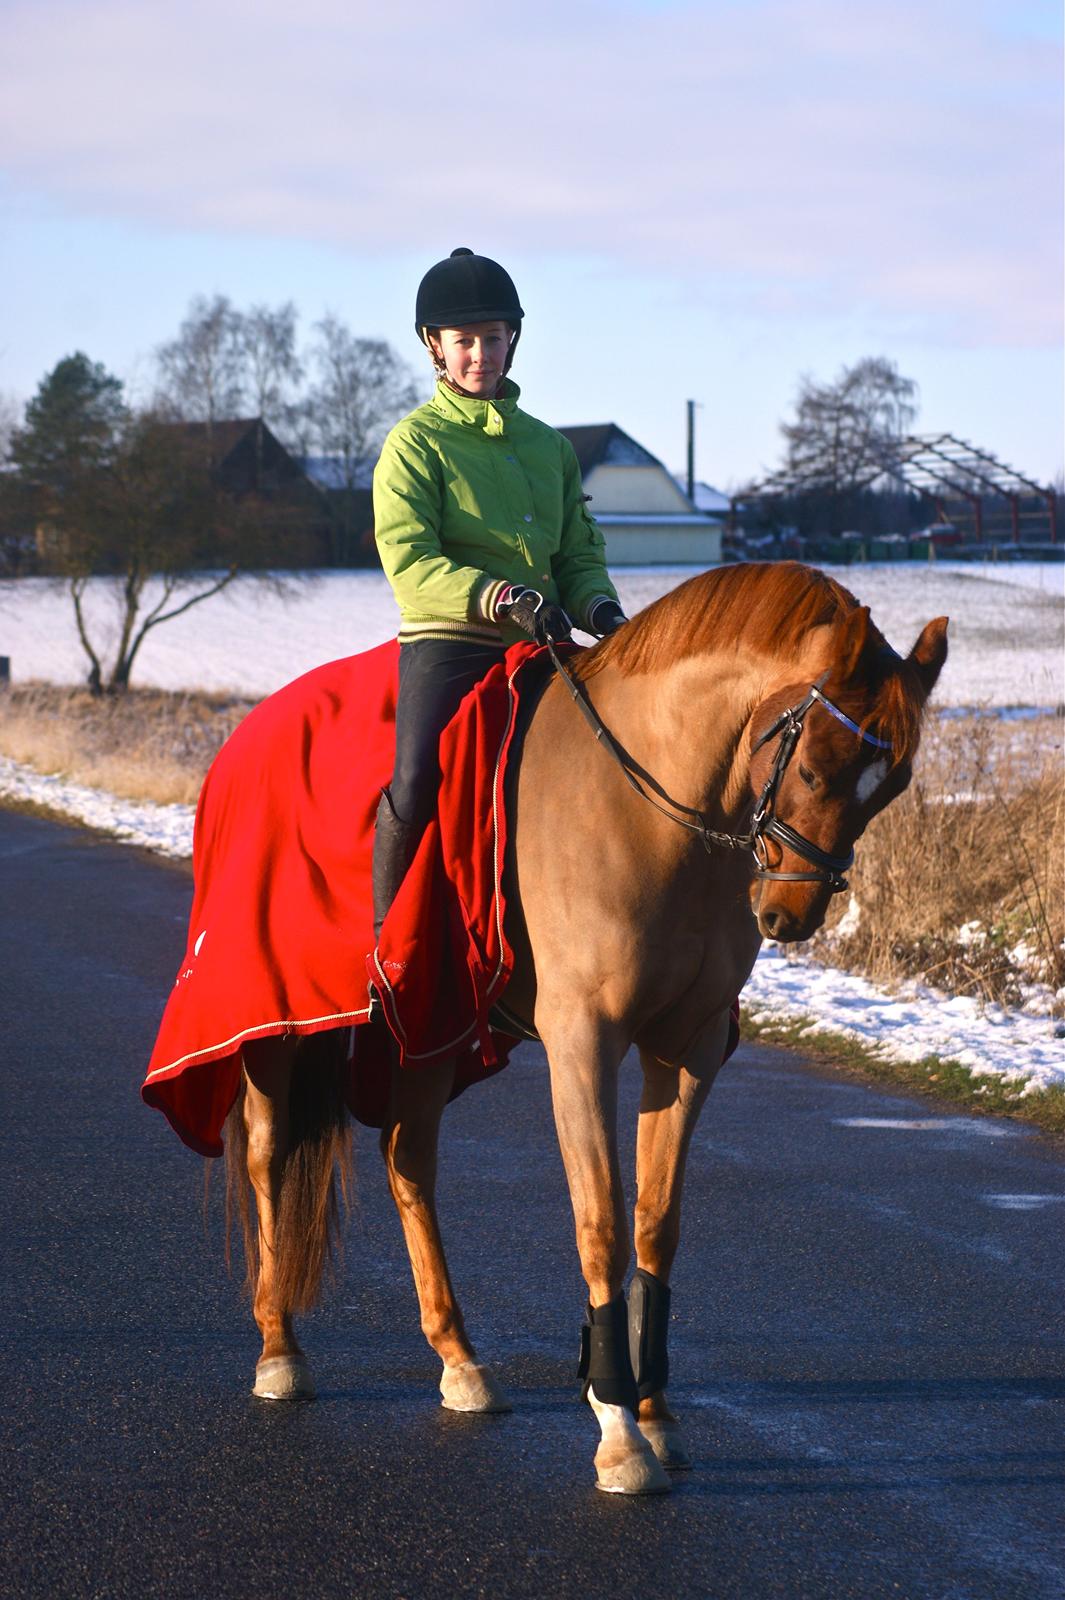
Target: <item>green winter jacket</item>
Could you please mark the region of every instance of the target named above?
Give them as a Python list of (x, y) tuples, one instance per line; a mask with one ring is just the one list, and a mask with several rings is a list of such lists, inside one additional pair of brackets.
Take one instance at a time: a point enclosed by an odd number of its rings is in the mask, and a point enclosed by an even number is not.
[(502, 583), (526, 584), (562, 606), (578, 625), (586, 623), (590, 605), (600, 597), (618, 598), (606, 572), (604, 538), (584, 505), (579, 467), (572, 446), (561, 434), (517, 408), (518, 387), (507, 379), (501, 396), (491, 401), (462, 396), (441, 382), (430, 400), (399, 422), (389, 433), (374, 473), (373, 495), (376, 545), (401, 610), (400, 639), (455, 638), (508, 643), (522, 636), (515, 629), (488, 620)]

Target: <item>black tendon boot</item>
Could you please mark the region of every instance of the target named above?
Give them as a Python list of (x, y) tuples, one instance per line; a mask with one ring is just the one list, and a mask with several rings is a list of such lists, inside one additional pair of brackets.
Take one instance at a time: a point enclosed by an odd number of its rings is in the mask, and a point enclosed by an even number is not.
[(669, 1286), (644, 1269), (636, 1269), (629, 1291), (628, 1328), (630, 1356), (639, 1398), (644, 1399), (665, 1389), (668, 1381), (668, 1358), (667, 1347), (670, 1295)]
[(413, 825), (399, 818), (393, 808), (389, 790), (382, 789), (376, 820), (372, 859), (372, 886), (375, 946), (379, 938), (384, 919), (399, 889), (414, 856), (420, 835)]
[[(644, 1269), (636, 1269), (629, 1291), (628, 1326), (630, 1356), (639, 1400), (662, 1394), (667, 1385), (669, 1372), (667, 1346), (670, 1300), (670, 1290), (666, 1284)], [(639, 1420), (639, 1428), (663, 1467), (671, 1471), (683, 1470), (691, 1467), (691, 1459), (679, 1423), (662, 1407), (655, 1415)]]
[(620, 1294), (600, 1308), (588, 1307), (582, 1331), (581, 1356), (578, 1376), (583, 1379), (582, 1398), (587, 1398), (589, 1389), (593, 1387), (596, 1398), (602, 1403), (627, 1407), (635, 1416), (637, 1408), (637, 1390), (629, 1353), (628, 1323), (624, 1297)]

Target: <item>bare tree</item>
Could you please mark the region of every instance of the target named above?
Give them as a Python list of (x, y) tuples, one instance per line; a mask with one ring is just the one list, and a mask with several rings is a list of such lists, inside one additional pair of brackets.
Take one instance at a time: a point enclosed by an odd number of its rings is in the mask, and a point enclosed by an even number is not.
[(0, 392), (0, 468), (10, 460), (13, 438), (22, 416), (23, 407), (15, 396), (8, 392)]
[[(243, 565), (261, 558), (259, 524), (254, 507), (222, 491), (215, 478), (203, 429), (175, 426), (152, 413), (133, 415), (125, 405), (120, 381), (80, 353), (65, 359), (42, 382), (12, 443), (13, 470), (3, 475), (3, 501), (16, 504), (36, 528), (48, 568), (65, 582), (72, 601), (77, 632), (89, 664), (88, 684), (97, 693), (125, 690), (140, 647), (151, 630), (215, 595), (235, 578)], [(106, 644), (107, 628), (88, 601), (94, 582), (107, 590), (117, 611), (117, 634)]]
[(318, 380), (306, 399), (316, 438), (323, 452), (336, 460), (344, 493), (336, 558), (344, 564), (351, 559), (353, 529), (350, 511), (350, 495), (363, 484), (391, 425), (417, 402), (418, 396), (412, 373), (387, 342), (357, 337), (332, 313), (316, 324), (317, 339), (311, 353)]
[(917, 384), (900, 375), (895, 364), (885, 357), (865, 357), (849, 368), (843, 368), (833, 383), (817, 384), (808, 375), (801, 379), (794, 421), (781, 425), (786, 444), (786, 470), (798, 478), (818, 485), (833, 496), (868, 480), (884, 455), (884, 447), (907, 432), (917, 414)]
[[(86, 497), (76, 528), (63, 542), (59, 563), (67, 578), (79, 638), (90, 662), (89, 687), (113, 693), (127, 689), (136, 656), (150, 631), (214, 596), (235, 579), (240, 570), (242, 535), (254, 529), (242, 516), (242, 509), (218, 488), (201, 441), (150, 413), (132, 419), (110, 470), (85, 485)], [(107, 662), (84, 605), (88, 587), (98, 573), (109, 576), (118, 614), (118, 629)]]
[(243, 352), (241, 336), (241, 319), (226, 296), (216, 295), (210, 300), (202, 296), (195, 297), (175, 339), (159, 347), (157, 356), (161, 377), (160, 399), (164, 407), (181, 419), (206, 423), (209, 435), (216, 422), (238, 415), (243, 401)]
[(235, 313), (237, 341), (243, 362), (246, 390), (255, 415), (265, 421), (275, 433), (284, 433), (295, 390), (303, 375), (303, 368), (296, 351), (297, 312), (294, 303), (290, 301), (274, 309), (262, 304), (254, 305), (246, 313)]

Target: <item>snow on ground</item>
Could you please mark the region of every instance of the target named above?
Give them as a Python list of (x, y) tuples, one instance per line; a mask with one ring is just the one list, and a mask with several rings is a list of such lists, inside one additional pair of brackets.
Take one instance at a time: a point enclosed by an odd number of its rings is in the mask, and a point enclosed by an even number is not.
[(140, 846), (176, 858), (191, 858), (195, 808), (187, 805), (162, 805), (125, 799), (100, 790), (68, 781), (57, 775), (43, 775), (24, 765), (0, 756), (0, 797), (35, 805), (77, 820), (100, 831), (113, 835), (124, 843)]
[(912, 980), (887, 993), (864, 978), (787, 953), (783, 946), (770, 946), (762, 949), (742, 997), (754, 1022), (789, 1021), (806, 1015), (810, 1034), (825, 1030), (846, 1035), (875, 1050), (886, 1059), (911, 1063), (932, 1055), (956, 1060), (976, 1074), (1024, 1084), (1024, 1094), (1057, 1085), (1065, 1088), (1065, 1030), (1047, 1016), (1007, 1010), (995, 1005), (984, 1006), (969, 996), (951, 997)]
[[(874, 618), (896, 649), (907, 652), (926, 620), (943, 613), (952, 616), (950, 658), (936, 697), (941, 708), (980, 705), (991, 707), (1057, 707), (1065, 700), (1062, 603), (1065, 566), (1054, 562), (981, 565), (876, 563), (832, 572), (872, 608)], [(287, 599), (249, 578), (151, 634), (133, 675), (140, 685), (264, 694), (326, 660), (372, 646), (394, 635), (397, 614), (385, 579), (378, 572), (318, 574), (295, 584)], [(809, 1018), (810, 1028), (847, 1033), (894, 1059), (918, 1060), (932, 1054), (961, 1061), (976, 1073), (1027, 1083), (1026, 1092), (1065, 1081), (1065, 1041), (1047, 1015), (1002, 1011), (911, 983), (889, 993), (860, 978), (770, 945), (761, 952), (744, 997), (755, 1018)], [(0, 759), (0, 795), (35, 802), (138, 845), (177, 857), (191, 855), (193, 808), (128, 802)], [(0, 654), (10, 655), (14, 680), (84, 681), (84, 663), (73, 632), (69, 600), (61, 588), (42, 579), (0, 583)], [(630, 615), (691, 576), (691, 568), (621, 568), (613, 574)], [(99, 584), (90, 601), (101, 616), (107, 605), (106, 587)]]
[[(1065, 700), (1063, 562), (972, 565), (940, 563), (872, 563), (857, 567), (828, 569), (872, 608), (873, 617), (896, 649), (907, 654), (925, 622), (937, 615), (951, 615), (950, 655), (935, 699), (942, 706), (1057, 706)], [(215, 598), (150, 632), (134, 667), (134, 682), (142, 686), (227, 691), (253, 696), (266, 694), (325, 660), (358, 652), (394, 635), (399, 616), (382, 573), (358, 570), (293, 578), (285, 597), (252, 578), (241, 578)], [(84, 682), (86, 666), (74, 629), (71, 603), (61, 585), (41, 578), (0, 582), (0, 654), (9, 656), (14, 681)], [(618, 568), (613, 574), (624, 604), (632, 614), (692, 575), (691, 567)], [(117, 630), (106, 579), (91, 586), (86, 605), (91, 616)]]

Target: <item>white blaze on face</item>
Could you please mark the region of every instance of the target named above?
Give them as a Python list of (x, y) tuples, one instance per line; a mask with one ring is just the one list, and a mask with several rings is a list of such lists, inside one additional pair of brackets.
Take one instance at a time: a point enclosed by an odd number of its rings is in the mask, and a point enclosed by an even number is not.
[(858, 802), (863, 805), (870, 800), (887, 775), (888, 765), (886, 758), (881, 757), (876, 760), (859, 775), (856, 786), (855, 795)]

